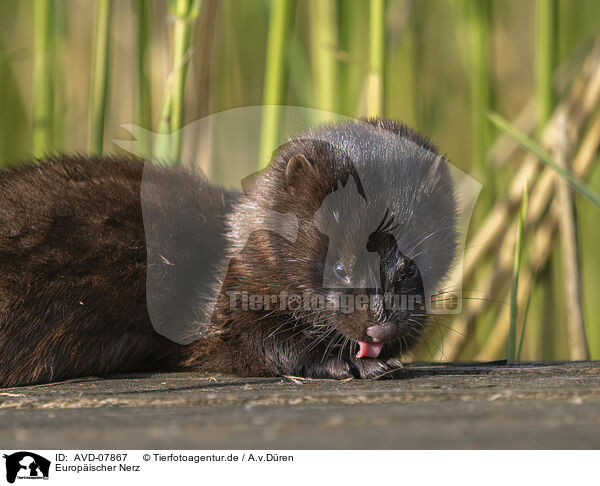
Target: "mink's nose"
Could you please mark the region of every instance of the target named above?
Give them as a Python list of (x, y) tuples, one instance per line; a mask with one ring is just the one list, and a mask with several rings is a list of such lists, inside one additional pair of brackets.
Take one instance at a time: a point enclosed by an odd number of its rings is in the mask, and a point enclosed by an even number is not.
[(388, 341), (396, 337), (398, 330), (398, 325), (394, 322), (388, 322), (388, 323), (371, 326), (366, 331), (368, 336), (371, 337), (374, 342), (383, 342)]

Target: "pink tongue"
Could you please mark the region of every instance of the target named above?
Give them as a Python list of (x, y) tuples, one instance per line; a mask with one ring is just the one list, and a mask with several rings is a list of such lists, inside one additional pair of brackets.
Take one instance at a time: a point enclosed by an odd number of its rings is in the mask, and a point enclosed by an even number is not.
[(359, 351), (356, 356), (358, 358), (368, 357), (371, 358), (377, 358), (379, 355), (383, 346), (383, 343), (369, 343), (358, 341), (359, 347)]

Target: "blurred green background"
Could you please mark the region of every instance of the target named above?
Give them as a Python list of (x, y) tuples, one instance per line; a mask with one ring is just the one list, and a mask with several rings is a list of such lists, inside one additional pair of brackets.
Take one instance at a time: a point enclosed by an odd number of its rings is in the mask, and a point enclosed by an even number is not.
[[(155, 131), (169, 132), (206, 115), (238, 107), (264, 104), (285, 104), (322, 109), (349, 116), (376, 115), (399, 119), (429, 136), (457, 167), (471, 174), (484, 185), (469, 233), (473, 235), (490, 220), (494, 207), (504, 203), (526, 152), (512, 146), (488, 120), (487, 111), (496, 111), (538, 140), (557, 104), (569, 96), (600, 31), (600, 3), (596, 0), (336, 0), (150, 0), (0, 0), (0, 163), (4, 164), (56, 152), (119, 153), (112, 139), (130, 137), (119, 125), (133, 122)], [(526, 321), (521, 359), (570, 359), (584, 357), (568, 336), (574, 304), (566, 298), (565, 281), (578, 281), (589, 356), (600, 359), (600, 254), (600, 211), (586, 200), (574, 194), (577, 270), (565, 264), (560, 237), (554, 232), (549, 257), (536, 267), (533, 241), (551, 212), (550, 208), (523, 232), (523, 270), (530, 265), (536, 282), (515, 307), (518, 337)], [(471, 302), (479, 302), (473, 322), (459, 327), (451, 316), (437, 318), (424, 345), (415, 352), (415, 359), (494, 359), (504, 357), (507, 332), (498, 325), (510, 304), (510, 283), (490, 288), (502, 251), (513, 253), (514, 241), (497, 240), (478, 261), (477, 270), (464, 284), (470, 293), (464, 306), (468, 314)], [(595, 100), (571, 145), (575, 155), (598, 110)], [(600, 171), (595, 150), (591, 167), (585, 176), (590, 187), (600, 193)], [(277, 119), (264, 119), (261, 138), (266, 151), (277, 130)], [(513, 232), (520, 199), (511, 203), (503, 233)], [(176, 163), (179, 155), (177, 146), (164, 148)], [(537, 174), (528, 182), (530, 188), (540, 181)]]

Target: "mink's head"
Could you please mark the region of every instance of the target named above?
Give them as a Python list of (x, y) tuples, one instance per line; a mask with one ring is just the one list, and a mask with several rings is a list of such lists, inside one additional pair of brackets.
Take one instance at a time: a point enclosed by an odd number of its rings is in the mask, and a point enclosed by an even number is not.
[(406, 348), (416, 340), (422, 331), (427, 317), (426, 300), (439, 286), (454, 260), (456, 248), (456, 206), (452, 181), (445, 161), (428, 141), (401, 125), (385, 121), (357, 121), (315, 129), (282, 146), (267, 169), (246, 181), (245, 188), (247, 198), (234, 213), (231, 224), (234, 253), (242, 255), (248, 271), (249, 293), (258, 292), (277, 297), (278, 310), (292, 313), (310, 328), (330, 330), (342, 346), (347, 343), (359, 344), (357, 357), (378, 357), (382, 351), (392, 353)]

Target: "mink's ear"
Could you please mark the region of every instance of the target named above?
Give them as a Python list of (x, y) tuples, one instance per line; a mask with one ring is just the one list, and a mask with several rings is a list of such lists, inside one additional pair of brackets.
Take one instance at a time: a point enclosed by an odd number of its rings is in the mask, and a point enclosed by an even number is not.
[(317, 174), (314, 165), (302, 154), (298, 154), (290, 158), (288, 162), (285, 173), (286, 180), (289, 188), (294, 192), (300, 189), (313, 186), (317, 180)]

